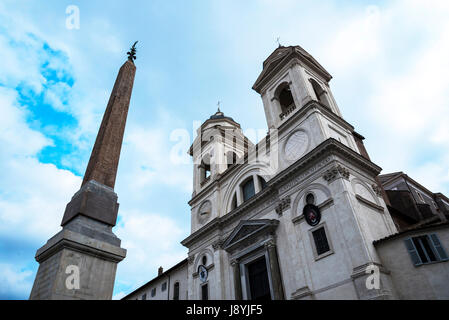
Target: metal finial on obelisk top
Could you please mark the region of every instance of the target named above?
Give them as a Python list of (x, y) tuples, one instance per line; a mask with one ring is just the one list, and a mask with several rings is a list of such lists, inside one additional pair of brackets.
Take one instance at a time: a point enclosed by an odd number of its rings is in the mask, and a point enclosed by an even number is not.
[(136, 58), (136, 47), (135, 47), (138, 42), (139, 41), (136, 41), (131, 48), (130, 51), (127, 52), (128, 58), (129, 61), (134, 62), (134, 61)]

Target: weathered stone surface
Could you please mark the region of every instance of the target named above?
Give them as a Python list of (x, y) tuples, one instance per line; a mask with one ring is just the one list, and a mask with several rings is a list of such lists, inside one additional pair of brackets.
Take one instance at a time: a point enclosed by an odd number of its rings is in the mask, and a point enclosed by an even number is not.
[(82, 215), (78, 215), (68, 223), (63, 228), (89, 237), (94, 238), (98, 240), (106, 242), (116, 246), (120, 246), (121, 241), (116, 235), (112, 233), (112, 226), (103, 223), (89, 218)]
[(125, 127), (136, 69), (135, 64), (128, 60), (121, 67), (112, 92), (104, 115), (90, 159), (85, 173), (82, 185), (86, 184), (89, 180), (94, 180), (107, 186), (114, 188), (117, 170)]
[(80, 190), (73, 196), (71, 201), (67, 204), (61, 225), (63, 226), (69, 222), (72, 219), (78, 215), (83, 215), (105, 223), (111, 226), (115, 225), (117, 217), (119, 204), (117, 202), (117, 196), (113, 189), (92, 180), (82, 186)]
[[(112, 298), (117, 263), (124, 259), (126, 255), (126, 250), (119, 247), (64, 228), (63, 230), (49, 240), (46, 245), (39, 249), (36, 254), (36, 259), (40, 264), (30, 297), (30, 299), (47, 300), (88, 299), (94, 299), (103, 300)], [(69, 289), (66, 285), (66, 281), (70, 274), (66, 272), (68, 266), (76, 266), (79, 268), (80, 284), (80, 289)]]

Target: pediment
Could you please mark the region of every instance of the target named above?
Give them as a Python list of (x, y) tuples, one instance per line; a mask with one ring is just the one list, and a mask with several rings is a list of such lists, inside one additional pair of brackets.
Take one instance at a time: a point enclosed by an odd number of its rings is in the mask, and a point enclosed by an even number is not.
[(326, 80), (326, 81), (330, 81), (332, 77), (309, 53), (299, 46), (292, 46), (288, 47), (280, 47), (275, 50), (263, 63), (263, 69), (253, 86), (253, 89), (259, 92), (261, 88), (266, 81), (266, 78), (270, 78), (271, 71), (278, 67), (280, 64), (284, 65), (284, 63), (288, 62), (291, 58), (296, 57), (308, 65), (319, 71)]
[(263, 69), (267, 69), (277, 61), (279, 61), (283, 58), (291, 51), (290, 48), (284, 47), (280, 47), (274, 51), (263, 63)]
[(263, 65), (263, 69), (261, 73), (257, 79), (253, 87), (253, 89), (259, 86), (260, 82), (278, 65), (285, 59), (286, 59), (292, 51), (289, 47), (285, 48), (280, 48), (276, 49), (264, 62)]
[(260, 219), (258, 220), (242, 220), (236, 228), (235, 228), (224, 242), (222, 246), (223, 250), (228, 250), (233, 248), (245, 241), (258, 236), (262, 234), (271, 234), (275, 230), (279, 223), (279, 221), (274, 219)]

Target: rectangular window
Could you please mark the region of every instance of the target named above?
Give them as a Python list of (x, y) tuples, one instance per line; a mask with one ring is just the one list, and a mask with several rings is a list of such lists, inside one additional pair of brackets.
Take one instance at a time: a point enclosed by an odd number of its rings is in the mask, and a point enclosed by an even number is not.
[(147, 294), (146, 293), (142, 295), (142, 300), (146, 300), (147, 298)]
[(330, 249), (325, 230), (324, 226), (312, 232), (313, 237), (315, 244), (316, 252), (318, 256), (319, 256), (329, 251), (330, 251)]
[(154, 297), (156, 294), (156, 288), (153, 288), (151, 291), (151, 297)]
[(443, 261), (447, 261), (448, 257), (438, 238), (436, 234), (431, 234), (430, 236), (428, 235), (419, 236), (410, 238), (405, 240), (406, 247), (411, 257), (413, 264), (417, 266), (434, 262)]
[(161, 287), (161, 290), (164, 291), (166, 290), (167, 286), (167, 282), (164, 282)]
[(208, 300), (208, 285), (207, 283), (203, 285), (202, 284), (201, 291), (201, 299), (204, 300)]

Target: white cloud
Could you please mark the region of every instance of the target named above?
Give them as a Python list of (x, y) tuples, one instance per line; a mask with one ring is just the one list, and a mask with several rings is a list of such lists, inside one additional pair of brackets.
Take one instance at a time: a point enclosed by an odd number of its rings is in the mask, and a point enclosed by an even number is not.
[[(192, 188), (192, 168), (190, 164), (174, 164), (170, 158), (170, 151), (173, 144), (169, 142), (170, 131), (165, 129), (163, 124), (157, 128), (145, 128), (135, 125), (129, 128), (125, 138), (120, 168), (121, 172), (121, 183), (132, 189), (134, 193), (140, 194), (144, 197), (144, 193), (138, 191), (151, 185), (155, 186), (159, 185), (163, 185), (180, 188), (184, 191), (191, 192)], [(184, 150), (187, 152), (190, 145)]]
[[(446, 3), (435, 1), (433, 7), (427, 3), (398, 1), (386, 9), (377, 11), (380, 23), (369, 32), (372, 37), (356, 36), (352, 39), (356, 43), (344, 52), (351, 51), (366, 39), (375, 39), (377, 55), (361, 52), (350, 58), (352, 62), (349, 71), (335, 67), (341, 73), (346, 73), (345, 84), (339, 84), (340, 90), (347, 87), (349, 110), (357, 113), (357, 117), (349, 115), (361, 122), (357, 130), (374, 133), (366, 143), (374, 148), (368, 150), (377, 163), (388, 171), (404, 171), (435, 192), (441, 191), (445, 193), (449, 192), (448, 176), (449, 140), (449, 85), (445, 70), (449, 70), (449, 21), (445, 18), (449, 13), (449, 7)], [(400, 33), (404, 39), (410, 38), (408, 47), (403, 45), (407, 52), (394, 52), (392, 48), (399, 48), (402, 40), (394, 37)], [(357, 95), (357, 91), (351, 92), (351, 81), (369, 89), (366, 95)], [(363, 74), (369, 79), (357, 78), (357, 71), (350, 75), (352, 70), (366, 70)], [(422, 35), (416, 38), (412, 36), (416, 29)], [(411, 29), (407, 28), (412, 22), (419, 23)], [(334, 67), (340, 62), (336, 59)], [(343, 111), (348, 105), (342, 105)]]
[(69, 171), (57, 169), (53, 164), (44, 164), (39, 162), (35, 156), (42, 148), (53, 143), (41, 133), (29, 128), (26, 122), (26, 110), (20, 107), (16, 102), (17, 95), (13, 90), (0, 87), (0, 108), (2, 115), (0, 119), (0, 143), (2, 147), (0, 155), (0, 170), (3, 174), (0, 183), (0, 233), (4, 236), (31, 238), (41, 242), (47, 239), (58, 230), (59, 224), (54, 222), (60, 220), (66, 204), (82, 181)]
[(322, 44), (326, 47), (324, 60), (325, 59), (333, 62), (334, 71), (350, 72), (358, 67), (366, 60), (377, 58), (381, 51), (381, 44), (382, 38), (378, 31), (385, 22), (378, 6), (367, 6), (364, 11), (351, 18), (347, 17), (342, 24), (339, 29), (333, 30), (330, 42)]
[(8, 157), (33, 155), (44, 147), (52, 144), (52, 141), (39, 132), (30, 129), (26, 122), (27, 111), (19, 106), (17, 102), (17, 91), (3, 87), (0, 87), (0, 110), (2, 115), (0, 118), (0, 143), (2, 147), (0, 151), (0, 156), (4, 161), (9, 160)]
[(117, 236), (122, 239), (122, 247), (127, 248), (127, 256), (124, 261), (119, 264), (117, 278), (119, 282), (135, 289), (138, 286), (148, 281), (157, 274), (158, 267), (161, 266), (166, 270), (187, 257), (187, 249), (183, 249), (179, 246), (179, 242), (185, 237), (185, 230), (178, 225), (177, 221), (160, 215), (139, 211), (123, 211), (121, 214), (122, 220), (115, 229)]
[(32, 271), (28, 270), (21, 270), (15, 266), (11, 264), (0, 263), (0, 297), (12, 297), (18, 299), (22, 296), (28, 297), (30, 293), (30, 289), (32, 285)]
[(69, 95), (71, 89), (69, 85), (63, 82), (57, 82), (49, 85), (46, 91), (45, 90), (45, 95), (44, 102), (52, 106), (55, 110), (62, 112), (68, 112), (67, 100), (69, 100)]

